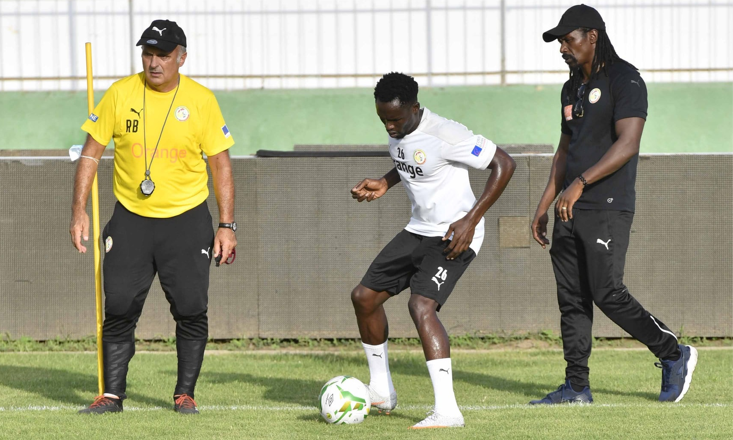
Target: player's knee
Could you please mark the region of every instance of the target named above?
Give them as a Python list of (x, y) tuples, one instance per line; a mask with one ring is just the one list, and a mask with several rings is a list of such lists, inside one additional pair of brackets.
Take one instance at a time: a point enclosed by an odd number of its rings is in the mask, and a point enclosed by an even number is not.
[(105, 316), (110, 316), (122, 320), (137, 320), (141, 314), (142, 310), (142, 305), (133, 298), (128, 295), (120, 294), (107, 294), (105, 297)]
[(136, 317), (132, 319), (128, 317), (106, 314), (103, 325), (103, 341), (108, 342), (122, 343), (129, 342), (134, 342), (134, 331), (136, 327), (137, 319)]
[(184, 319), (187, 317), (195, 317), (207, 314), (208, 304), (207, 305), (208, 300), (206, 294), (200, 294), (198, 295), (192, 295), (184, 299), (179, 299), (171, 303), (171, 313), (177, 321), (180, 319)]
[(411, 316), (414, 322), (417, 323), (421, 322), (429, 317), (433, 316), (436, 312), (437, 303), (433, 300), (416, 294), (412, 294), (408, 302), (408, 308)]
[(206, 312), (191, 316), (180, 316), (176, 318), (177, 323), (176, 332), (176, 337), (190, 340), (199, 340), (208, 338), (208, 318)]
[(613, 313), (617, 308), (623, 307), (630, 303), (632, 298), (628, 291), (629, 290), (624, 287), (609, 291), (605, 294), (594, 298), (594, 301), (600, 310), (606, 314)]
[(372, 309), (374, 300), (373, 295), (371, 291), (360, 284), (353, 289), (351, 293), (351, 297), (352, 303), (356, 311), (364, 311)]

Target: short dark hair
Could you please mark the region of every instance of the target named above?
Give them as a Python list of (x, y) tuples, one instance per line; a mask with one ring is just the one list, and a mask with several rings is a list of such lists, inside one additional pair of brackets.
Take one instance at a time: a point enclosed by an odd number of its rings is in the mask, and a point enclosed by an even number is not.
[(386, 74), (378, 81), (374, 90), (374, 96), (376, 101), (388, 103), (398, 98), (400, 105), (410, 105), (417, 102), (418, 88), (418, 84), (413, 77), (397, 72), (391, 72)]

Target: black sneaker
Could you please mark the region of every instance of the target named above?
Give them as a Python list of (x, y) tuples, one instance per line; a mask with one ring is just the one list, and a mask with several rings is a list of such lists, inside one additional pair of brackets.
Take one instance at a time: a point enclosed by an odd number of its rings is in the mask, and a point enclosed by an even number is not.
[(662, 360), (654, 365), (662, 369), (662, 378), (661, 391), (659, 397), (659, 402), (680, 402), (688, 390), (691, 382), (693, 373), (697, 363), (698, 355), (697, 351), (694, 347), (680, 344), (679, 347), (681, 354), (679, 359), (675, 361), (669, 360)]
[(181, 414), (199, 414), (196, 403), (191, 397), (186, 394), (174, 396), (174, 411), (175, 411)]
[(123, 404), (121, 399), (117, 399), (104, 396), (97, 396), (92, 404), (88, 407), (82, 410), (78, 411), (79, 414), (98, 414), (122, 412), (123, 410)]
[(589, 404), (593, 402), (592, 394), (589, 387), (587, 385), (581, 392), (577, 392), (572, 389), (569, 379), (564, 384), (560, 385), (557, 390), (548, 394), (542, 399), (529, 401), (529, 403), (533, 405), (540, 404), (553, 404), (568, 403)]

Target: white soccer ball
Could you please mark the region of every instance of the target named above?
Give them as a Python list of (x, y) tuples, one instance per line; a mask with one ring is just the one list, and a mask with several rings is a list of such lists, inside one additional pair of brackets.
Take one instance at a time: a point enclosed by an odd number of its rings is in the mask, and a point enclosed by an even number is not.
[(332, 424), (355, 424), (360, 423), (368, 416), (371, 406), (371, 402), (368, 389), (363, 383), (354, 377), (346, 376), (338, 376), (328, 381), (322, 388), (319, 398), (319, 409), (325, 421)]

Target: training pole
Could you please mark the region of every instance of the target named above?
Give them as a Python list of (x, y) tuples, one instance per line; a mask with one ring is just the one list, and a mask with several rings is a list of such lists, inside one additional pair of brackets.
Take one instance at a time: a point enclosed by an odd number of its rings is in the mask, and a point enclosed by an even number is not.
[[(96, 323), (98, 382), (99, 396), (104, 393), (103, 354), (102, 347), (103, 315), (102, 308), (102, 287), (101, 280), (102, 272), (100, 248), (99, 209), (98, 184), (97, 172), (95, 174), (92, 187), (92, 212), (94, 255), (95, 288), (96, 306)], [(92, 68), (91, 42), (85, 43), (86, 55), (86, 71), (87, 89), (88, 115), (92, 113), (94, 109), (94, 100)]]

